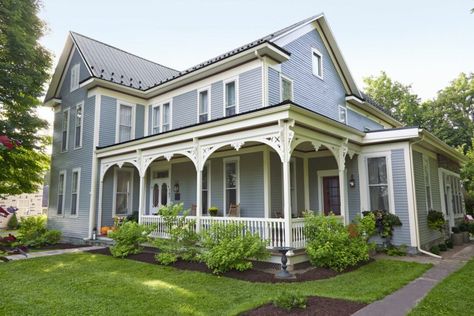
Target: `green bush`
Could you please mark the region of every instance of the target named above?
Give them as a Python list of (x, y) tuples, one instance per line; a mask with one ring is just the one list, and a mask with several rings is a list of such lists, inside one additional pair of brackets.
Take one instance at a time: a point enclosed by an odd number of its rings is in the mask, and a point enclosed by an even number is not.
[(407, 252), (407, 247), (406, 245), (402, 245), (398, 246), (391, 245), (387, 247), (385, 251), (387, 255), (392, 256), (406, 256)]
[(161, 216), (163, 216), (169, 237), (169, 239), (156, 239), (155, 244), (160, 250), (160, 253), (155, 256), (155, 259), (160, 263), (166, 265), (173, 263), (180, 259), (187, 261), (195, 261), (199, 259), (200, 249), (198, 246), (199, 236), (195, 231), (195, 220), (188, 220), (187, 217), (189, 210), (183, 212), (183, 204), (181, 203), (162, 207), (159, 212)]
[(47, 245), (55, 244), (59, 242), (61, 237), (61, 232), (57, 230), (48, 230), (46, 227), (46, 216), (31, 216), (29, 217), (25, 217), (21, 219), (18, 231), (18, 236), (19, 244), (24, 246), (33, 247), (41, 247)]
[(273, 300), (273, 304), (278, 307), (286, 310), (289, 311), (296, 308), (300, 308), (302, 309), (306, 308), (307, 302), (307, 298), (303, 295), (297, 292), (283, 291)]
[(447, 247), (448, 248), (446, 244), (444, 243), (442, 243), (438, 245), (439, 250), (442, 252), (447, 251)]
[(8, 229), (10, 230), (14, 230), (18, 228), (18, 219), (16, 213), (13, 213), (13, 214), (10, 218), (7, 224)]
[(266, 242), (262, 241), (259, 235), (253, 234), (243, 225), (230, 223), (227, 224), (213, 223), (208, 231), (205, 231), (202, 236), (202, 243), (206, 251), (202, 254), (201, 258), (214, 273), (219, 274), (234, 269), (239, 271), (243, 271), (252, 268), (252, 263), (250, 259), (260, 260), (271, 256), (266, 248)]
[(458, 227), (459, 227), (460, 232), (469, 232), (470, 228), (470, 226), (469, 222), (465, 221), (464, 221), (460, 223)]
[(440, 249), (438, 245), (435, 245), (431, 247), (430, 250), (431, 253), (438, 255), (440, 254)]
[[(305, 224), (304, 233), (307, 240), (307, 244), (306, 251), (312, 265), (330, 268), (336, 271), (342, 271), (349, 267), (353, 266), (362, 261), (369, 260), (369, 251), (373, 248), (372, 244), (367, 243), (366, 237), (359, 234), (354, 234), (345, 227), (336, 216), (332, 215), (326, 216), (307, 213), (305, 216)], [(355, 225), (357, 233), (362, 229), (360, 223)]]
[(372, 213), (375, 218), (375, 222), (376, 230), (380, 237), (384, 238), (390, 241), (393, 235), (393, 231), (395, 227), (402, 226), (402, 223), (397, 215), (391, 213), (387, 211), (381, 210), (376, 210), (372, 211), (367, 211), (363, 212), (364, 217)]
[(217, 216), (219, 209), (217, 207), (213, 206), (208, 209), (209, 215), (213, 216)]
[(472, 236), (473, 234), (474, 236), (474, 224), (473, 222), (469, 222), (468, 225), (468, 230)]
[(112, 231), (108, 236), (115, 241), (114, 245), (110, 247), (110, 251), (114, 257), (125, 257), (131, 254), (135, 254), (139, 253), (144, 249), (141, 245), (149, 240), (149, 235), (154, 228), (144, 226), (132, 221), (125, 221), (118, 227), (116, 231)]
[(445, 224), (444, 214), (442, 212), (434, 210), (429, 210), (428, 212), (427, 219), (428, 227), (433, 230), (443, 231)]

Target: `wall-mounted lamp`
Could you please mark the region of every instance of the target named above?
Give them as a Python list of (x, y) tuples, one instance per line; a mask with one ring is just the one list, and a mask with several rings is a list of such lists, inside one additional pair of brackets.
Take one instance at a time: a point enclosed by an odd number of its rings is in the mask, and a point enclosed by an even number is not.
[(179, 183), (176, 183), (174, 186), (174, 193), (179, 193), (180, 190)]
[(351, 177), (349, 181), (349, 186), (352, 188), (356, 187), (355, 186), (355, 181), (354, 176), (355, 175), (351, 174)]

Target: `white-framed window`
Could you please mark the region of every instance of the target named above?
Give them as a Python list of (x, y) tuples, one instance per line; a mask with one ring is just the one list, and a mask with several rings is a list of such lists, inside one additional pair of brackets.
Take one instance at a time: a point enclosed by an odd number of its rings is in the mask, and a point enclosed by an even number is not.
[(281, 97), (281, 101), (285, 101), (289, 100), (292, 101), (293, 99), (293, 81), (287, 77), (283, 75), (281, 75), (280, 85)]
[(369, 204), (370, 210), (382, 210), (389, 211), (391, 210), (390, 205), (391, 201), (390, 196), (389, 178), (388, 171), (388, 160), (386, 156), (374, 156), (370, 157), (367, 157), (367, 169), (369, 196)]
[(67, 171), (63, 170), (59, 173), (58, 183), (58, 187), (57, 208), (57, 214), (58, 216), (62, 216), (64, 212), (65, 199), (64, 196), (66, 189), (66, 172)]
[(234, 157), (230, 158), (225, 158), (224, 161), (224, 204), (225, 214), (228, 214), (229, 210), (229, 206), (232, 204), (239, 204), (240, 200), (240, 182), (239, 161), (239, 157)]
[(113, 216), (125, 216), (132, 213), (132, 207), (133, 185), (133, 168), (121, 167), (123, 168), (115, 168), (114, 173), (114, 189), (113, 212)]
[(70, 215), (72, 216), (76, 216), (78, 215), (79, 205), (80, 187), (80, 183), (81, 169), (80, 168), (76, 168), (72, 170), (71, 185), (71, 206)]
[(62, 127), (61, 149), (62, 152), (64, 152), (68, 151), (69, 127), (69, 113), (70, 113), (69, 109), (65, 109), (63, 112)]
[(200, 90), (198, 90), (198, 117), (197, 119), (198, 123), (206, 122), (210, 120), (210, 89), (211, 88), (207, 87)]
[(74, 121), (75, 125), (75, 140), (74, 145), (76, 149), (82, 147), (83, 124), (84, 114), (84, 109), (83, 102), (76, 104), (76, 109)]
[(312, 48), (312, 68), (313, 74), (321, 79), (323, 79), (323, 57), (322, 53), (318, 50), (314, 48)]
[(426, 202), (426, 206), (428, 211), (432, 209), (432, 200), (431, 183), (431, 179), (430, 164), (429, 159), (427, 156), (423, 156), (423, 170), (424, 182), (425, 190)]
[(346, 124), (347, 124), (347, 109), (343, 106), (339, 105), (338, 110), (339, 108), (339, 122)]
[(135, 117), (135, 105), (121, 101), (117, 101), (117, 116), (116, 143), (124, 142), (130, 140), (134, 138), (135, 131), (134, 127)]
[(70, 90), (71, 92), (79, 88), (80, 72), (80, 64), (76, 64), (71, 67), (70, 80)]
[(203, 170), (202, 171), (202, 201), (201, 199), (202, 207), (202, 214), (207, 214), (208, 212), (209, 207), (211, 206), (210, 201), (211, 203), (210, 197), (211, 199), (211, 165), (210, 167), (211, 162), (209, 160), (204, 166)]
[(236, 78), (232, 78), (225, 81), (224, 82), (224, 115), (225, 117), (234, 115), (239, 113), (238, 108), (238, 79)]
[(154, 105), (152, 108), (152, 133), (155, 134), (171, 130), (172, 115), (171, 111), (172, 111), (171, 101), (168, 101), (158, 105)]

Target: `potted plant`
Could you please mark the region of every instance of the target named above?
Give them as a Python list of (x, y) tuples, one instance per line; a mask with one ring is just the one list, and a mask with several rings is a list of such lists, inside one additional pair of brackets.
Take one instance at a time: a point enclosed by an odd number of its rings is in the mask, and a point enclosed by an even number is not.
[(468, 243), (470, 241), (469, 224), (468, 222), (464, 221), (460, 223), (459, 228), (459, 229), (463, 236), (463, 239), (464, 243)]
[(452, 241), (453, 245), (462, 245), (464, 241), (464, 239), (463, 235), (458, 227), (452, 227)]
[(208, 213), (212, 216), (217, 216), (218, 210), (218, 208), (214, 206), (213, 206), (208, 209)]

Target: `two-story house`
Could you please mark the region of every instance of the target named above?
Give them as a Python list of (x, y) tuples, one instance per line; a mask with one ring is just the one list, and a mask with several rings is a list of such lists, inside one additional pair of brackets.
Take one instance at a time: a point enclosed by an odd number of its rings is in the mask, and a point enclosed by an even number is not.
[[(197, 221), (196, 230), (207, 229), (212, 222), (240, 221), (270, 242), (270, 246), (286, 245), (301, 248), (305, 247), (302, 213), (309, 209), (326, 214), (333, 211), (347, 224), (363, 211), (381, 209), (395, 213), (404, 224), (395, 230), (394, 243), (408, 245), (414, 250), (424, 247), (443, 236), (427, 227), (427, 210), (432, 209), (443, 211), (452, 226), (465, 213), (458, 172), (464, 157), (427, 131), (414, 127), (405, 127), (359, 90), (346, 64), (324, 15), (320, 14), (309, 18), (183, 71), (175, 70), (139, 57), (85, 36), (70, 32), (45, 99), (45, 104), (55, 111), (48, 224), (71, 238), (90, 239), (94, 229), (113, 224), (113, 216), (126, 216), (137, 210), (142, 224), (158, 224), (157, 237), (164, 233), (161, 217), (156, 214), (161, 205), (182, 202)], [(218, 207), (218, 216), (208, 216), (210, 206)]]

